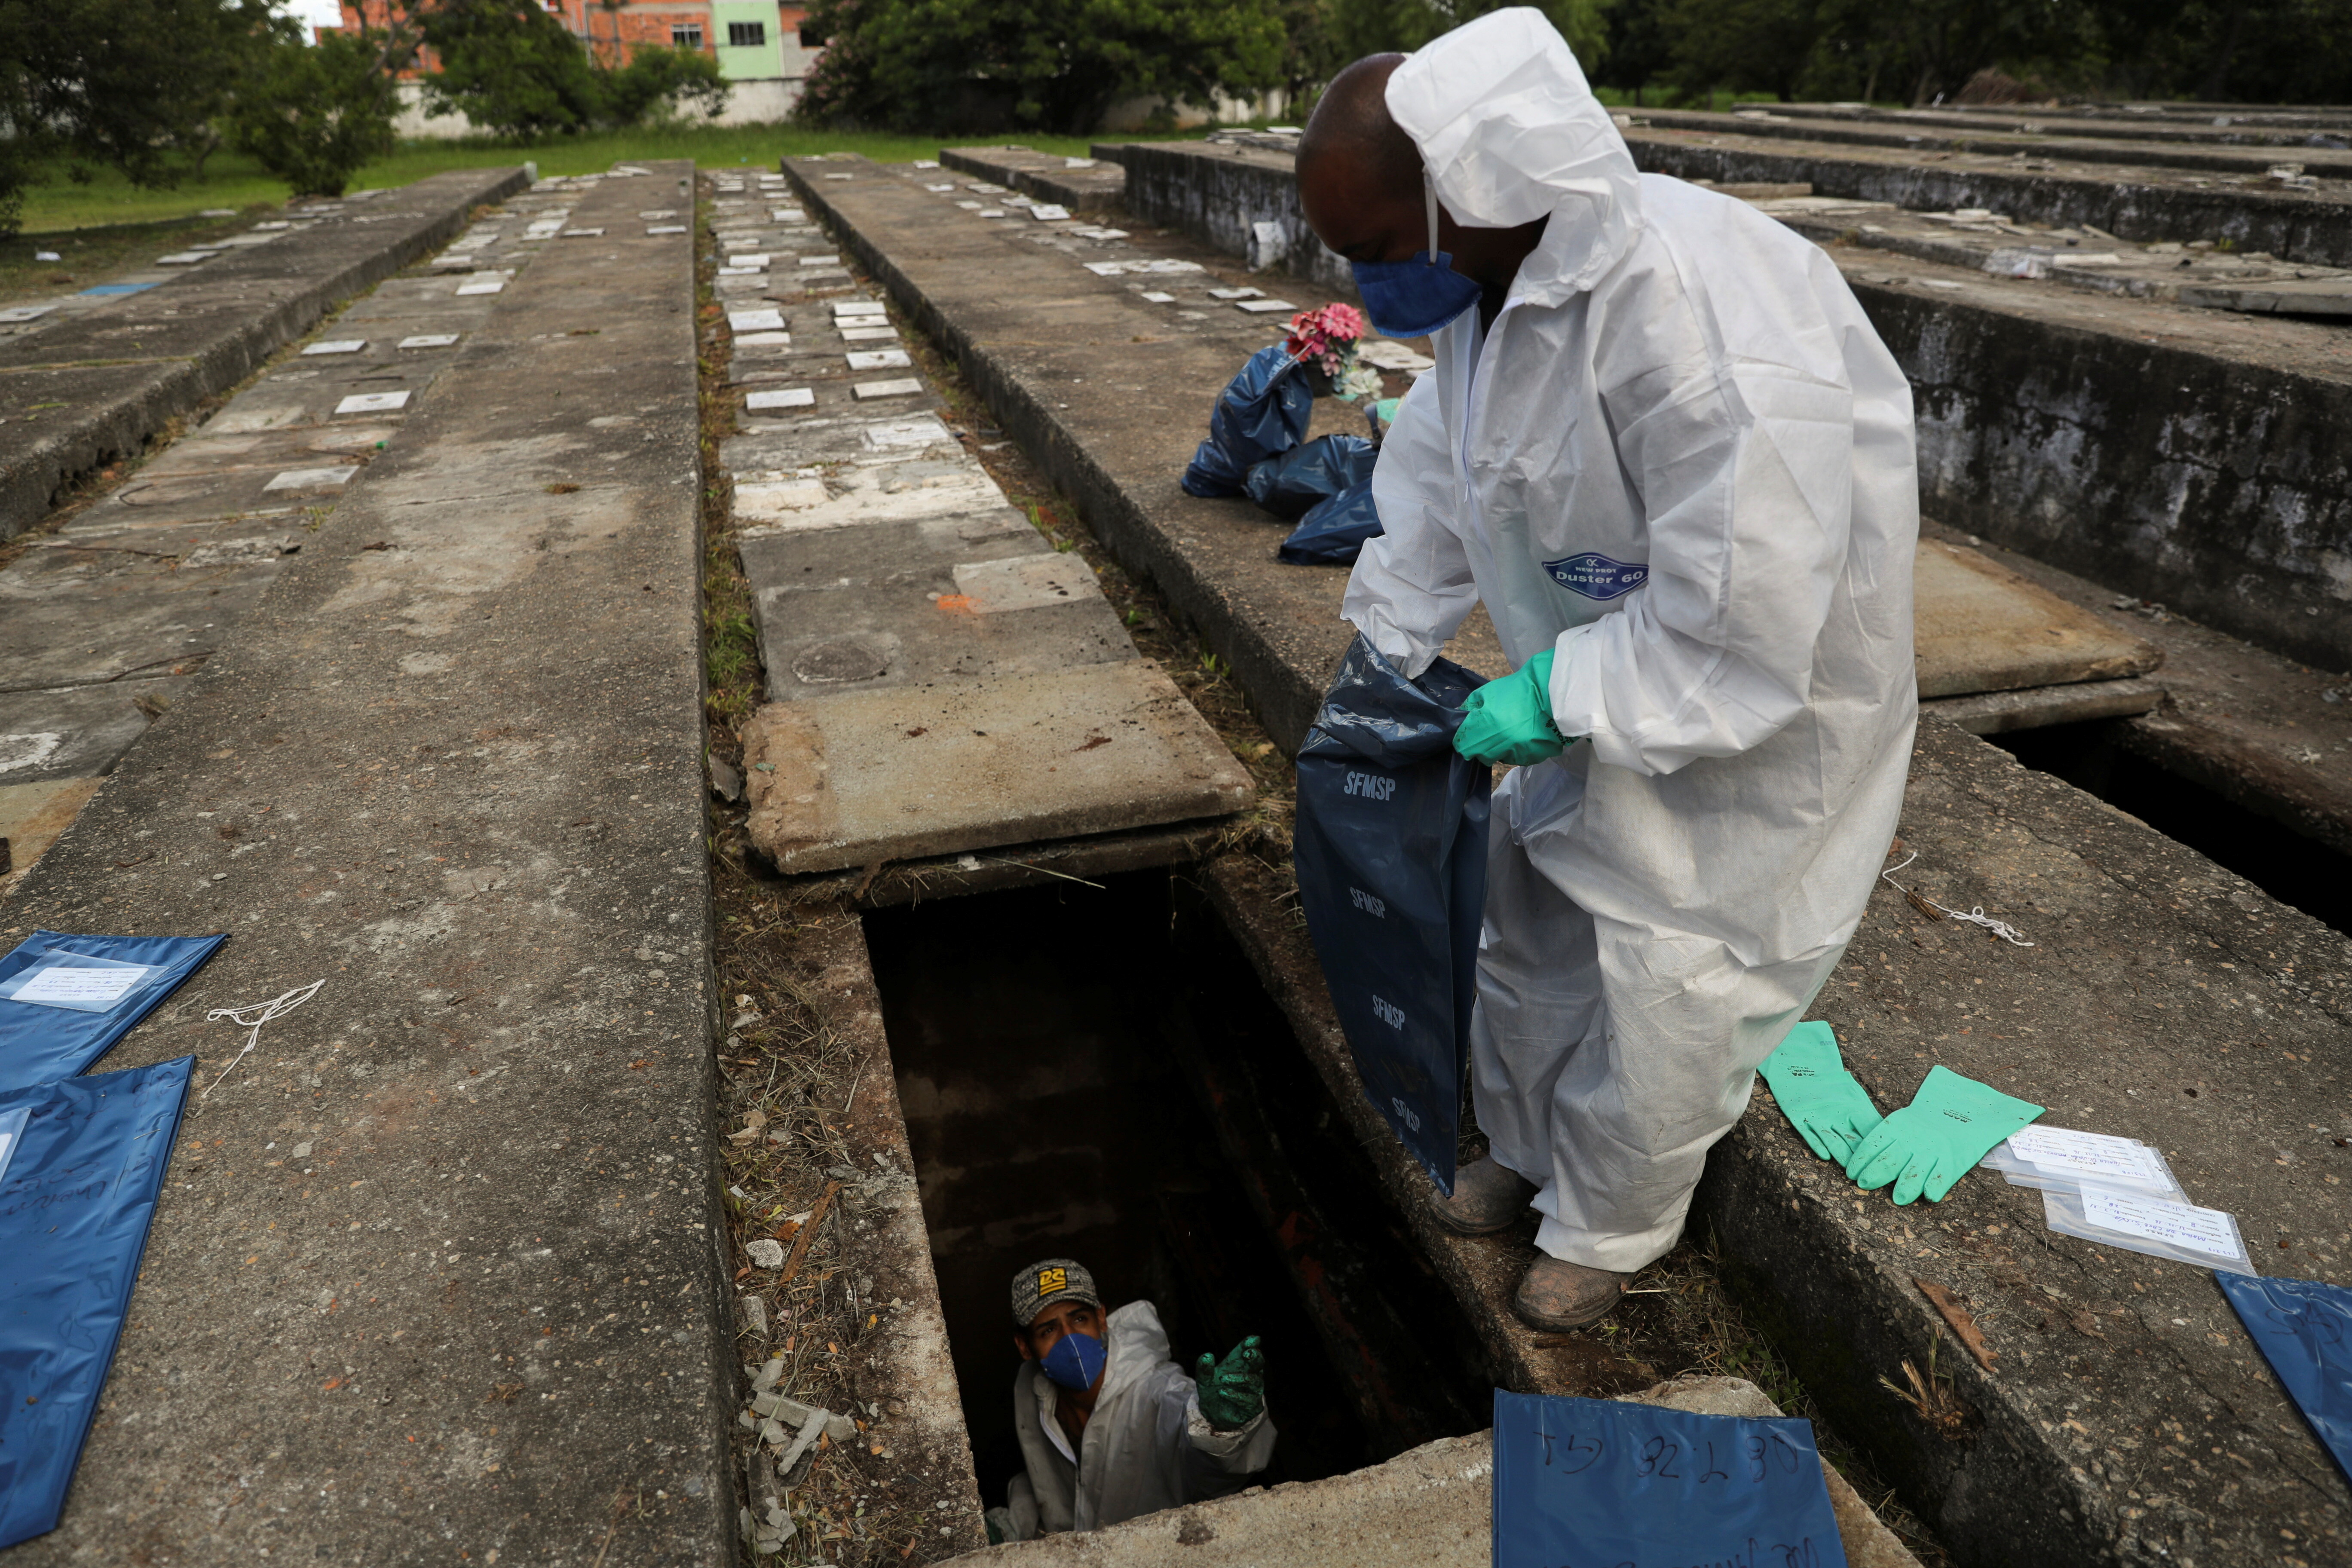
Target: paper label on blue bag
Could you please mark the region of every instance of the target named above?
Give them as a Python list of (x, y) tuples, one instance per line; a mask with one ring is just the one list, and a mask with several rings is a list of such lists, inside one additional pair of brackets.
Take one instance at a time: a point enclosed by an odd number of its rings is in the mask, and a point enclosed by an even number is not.
[(1590, 599), (1610, 601), (1643, 585), (1648, 576), (1648, 564), (1620, 562), (1598, 552), (1587, 552), (1543, 563), (1544, 569), (1557, 584)]

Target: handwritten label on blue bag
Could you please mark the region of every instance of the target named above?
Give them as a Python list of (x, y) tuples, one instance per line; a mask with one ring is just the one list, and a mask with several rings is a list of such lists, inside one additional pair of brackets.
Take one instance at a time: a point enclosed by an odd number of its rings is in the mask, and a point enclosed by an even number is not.
[(1760, 1419), (1703, 1415), (1612, 1401), (1517, 1394), (1497, 1390), (1495, 1395), (1495, 1479), (1492, 1560), (1496, 1568), (1686, 1568), (1692, 1564), (1738, 1564), (1741, 1568), (1844, 1568), (1845, 1561), (1810, 1423), (1799, 1418)]
[(1545, 570), (1557, 584), (1586, 597), (1601, 601), (1612, 600), (1643, 584), (1648, 575), (1648, 564), (1620, 562), (1601, 553), (1586, 552), (1542, 563)]

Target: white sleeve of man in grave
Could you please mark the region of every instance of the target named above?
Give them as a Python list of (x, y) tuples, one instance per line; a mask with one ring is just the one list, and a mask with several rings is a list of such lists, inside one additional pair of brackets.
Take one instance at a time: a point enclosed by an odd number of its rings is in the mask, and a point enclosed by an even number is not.
[(1049, 1430), (1054, 1390), (1034, 1362), (1024, 1363), (1015, 1379), (1014, 1418), (1027, 1473), (1012, 1480), (1006, 1510), (995, 1517), (1010, 1541), (1052, 1533), (1102, 1529), (1135, 1517), (1240, 1491), (1271, 1461), (1276, 1430), (1265, 1410), (1234, 1432), (1217, 1432), (1199, 1412), (1194, 1381), (1176, 1364), (1154, 1304), (1137, 1300), (1108, 1314), (1108, 1358), (1101, 1389), (1072, 1463)]
[(1458, 225), (1503, 229), (1546, 222), (1490, 326), (1471, 310), (1432, 336), (1435, 366), (1413, 388), (1376, 469), (1374, 493), (1391, 536), (1366, 546), (1342, 612), (1381, 651), (1417, 675), (1478, 600), (1513, 667), (1552, 649), (1549, 700), (1566, 753), (1512, 772), (1496, 790), (1471, 1056), (1475, 1106), (1497, 1163), (1536, 1184), (1541, 1251), (1585, 1268), (1633, 1272), (1674, 1246), (1708, 1149), (1746, 1109), (1756, 1067), (1810, 1004), (1853, 935), (1898, 819), (1916, 718), (1911, 586), (1919, 520), (1909, 385), (1825, 252), (1747, 204), (1665, 176), (1642, 174), (1564, 41), (1539, 11), (1493, 11), (1413, 54), (1384, 83), (1385, 106), (1416, 147), (1439, 202)]

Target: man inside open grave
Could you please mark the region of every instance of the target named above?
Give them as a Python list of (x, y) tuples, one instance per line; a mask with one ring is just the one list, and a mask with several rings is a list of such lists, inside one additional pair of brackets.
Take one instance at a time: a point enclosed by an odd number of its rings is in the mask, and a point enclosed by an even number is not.
[(1496, 11), (1413, 54), (1361, 59), (1335, 78), (1302, 136), (1297, 163), (1304, 215), (1324, 243), (1351, 262), (1372, 323), (1391, 337), (1430, 336), (1437, 363), (1405, 396), (1378, 461), (1372, 489), (1385, 530), (1355, 565), (1342, 612), (1377, 653), (1416, 679), (1482, 601), (1517, 671), (1472, 693), (1454, 745), (1465, 756), (1516, 768), (1496, 789), (1470, 1053), (1474, 1107), (1491, 1150), (1433, 1205), (1441, 1223), (1470, 1235), (1505, 1230), (1530, 1205), (1543, 1216), (1514, 1307), (1528, 1323), (1557, 1331), (1592, 1322), (1678, 1237), (1708, 1150), (1743, 1114), (1759, 1065), (1806, 1011), (1853, 934), (1898, 819), (1916, 721), (1911, 579), (1918, 521), (1910, 389), (1827, 255), (1747, 205), (1663, 175), (1642, 175), (1563, 40), (1538, 10)]
[(1252, 1334), (1220, 1362), (1203, 1352), (1194, 1380), (1175, 1364), (1155, 1305), (1139, 1300), (1106, 1313), (1090, 1271), (1069, 1258), (1047, 1258), (1016, 1272), (1011, 1289), (1015, 1345), (1024, 1360), (1013, 1384), (1013, 1415), (1026, 1471), (1010, 1481), (1007, 1505), (986, 1511), (991, 1542), (1034, 1539), (1044, 1534), (1106, 1528), (1140, 1515), (1240, 1491), (1270, 1463), (1277, 1434), (1265, 1408), (1263, 1353)]

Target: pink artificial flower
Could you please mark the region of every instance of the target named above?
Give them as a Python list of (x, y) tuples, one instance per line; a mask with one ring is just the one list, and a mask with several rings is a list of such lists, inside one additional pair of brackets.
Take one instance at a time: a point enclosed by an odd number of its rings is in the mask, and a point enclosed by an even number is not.
[(1366, 321), (1360, 311), (1344, 303), (1335, 302), (1318, 309), (1301, 311), (1292, 318), (1284, 348), (1294, 359), (1315, 362), (1328, 374), (1339, 374), (1345, 351), (1365, 334)]

